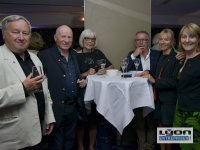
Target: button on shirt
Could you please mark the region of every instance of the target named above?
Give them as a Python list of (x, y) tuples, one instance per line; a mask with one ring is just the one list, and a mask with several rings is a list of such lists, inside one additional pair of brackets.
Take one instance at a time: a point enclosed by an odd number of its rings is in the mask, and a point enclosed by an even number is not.
[(68, 61), (64, 56), (61, 56), (61, 63), (63, 68), (64, 68), (66, 75), (63, 75), (64, 78), (66, 78), (66, 87), (63, 87), (62, 90), (65, 91), (66, 95), (66, 99), (68, 97), (77, 97), (78, 86), (77, 85), (77, 78), (78, 76), (76, 72), (75, 65), (71, 56), (69, 55)]

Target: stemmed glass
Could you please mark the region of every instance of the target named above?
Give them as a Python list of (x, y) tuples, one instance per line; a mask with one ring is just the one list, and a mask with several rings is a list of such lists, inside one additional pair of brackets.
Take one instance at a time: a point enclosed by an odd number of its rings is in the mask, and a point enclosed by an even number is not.
[(127, 72), (127, 69), (129, 61), (127, 57), (125, 59), (124, 57), (125, 67), (125, 72)]
[(122, 77), (124, 77), (124, 73), (127, 68), (128, 64), (128, 60), (129, 59), (125, 58), (121, 60), (120, 64), (122, 71)]
[[(42, 71), (42, 67), (40, 66), (33, 66), (32, 69), (32, 77), (35, 77), (43, 74)], [(34, 91), (37, 92), (42, 92), (42, 87), (36, 90)]]
[(139, 58), (135, 58), (134, 60), (134, 64), (136, 69), (136, 75), (137, 73), (140, 62), (140, 59)]
[(101, 69), (104, 69), (106, 65), (106, 60), (105, 59), (101, 59), (101, 65), (100, 63)]
[(106, 60), (104, 59), (100, 59), (98, 60), (97, 61), (98, 69), (105, 69), (106, 65)]

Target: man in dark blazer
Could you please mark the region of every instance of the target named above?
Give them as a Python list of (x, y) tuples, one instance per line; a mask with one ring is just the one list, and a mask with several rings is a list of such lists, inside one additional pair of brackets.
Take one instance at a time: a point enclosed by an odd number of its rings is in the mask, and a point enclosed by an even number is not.
[[(159, 51), (151, 50), (149, 47), (149, 41), (150, 41), (148, 32), (144, 31), (138, 31), (135, 35), (135, 48), (133, 51), (129, 52), (128, 57), (129, 63), (127, 67), (127, 71), (135, 71), (136, 69), (134, 62), (135, 58), (138, 58), (140, 61), (138, 68), (139, 71), (146, 71), (151, 72), (152, 75), (154, 75), (156, 70), (156, 66), (160, 55), (161, 54)], [(135, 118), (134, 118), (137, 137), (138, 139), (138, 148), (139, 150), (146, 149), (153, 149), (156, 141), (156, 129), (155, 122), (153, 118), (151, 113), (143, 119), (142, 108), (139, 108), (134, 110), (135, 116)]]
[(79, 88), (84, 87), (86, 83), (85, 80), (79, 80), (79, 69), (78, 64), (76, 58), (76, 53), (71, 47), (73, 39), (73, 34), (71, 28), (65, 25), (61, 25), (63, 26), (58, 27), (54, 36), (55, 43), (56, 43), (53, 47), (39, 52), (38, 55), (42, 62), (44, 67), (44, 71), (48, 79), (48, 85), (53, 102), (53, 109), (55, 116), (56, 122), (54, 130), (50, 137), (49, 145), (48, 149), (53, 150), (73, 150), (74, 146), (76, 130), (77, 118), (77, 101), (79, 97)]
[[(135, 71), (136, 69), (134, 63), (134, 59), (137, 58), (140, 60), (140, 65), (139, 63), (138, 69), (139, 71), (143, 71), (147, 70), (154, 74), (155, 74), (155, 71), (159, 56), (161, 55), (161, 52), (151, 49), (149, 49), (149, 36), (147, 32), (143, 31), (140, 31), (136, 33), (135, 46), (137, 47), (134, 50), (129, 52), (128, 57), (128, 63), (129, 61), (127, 68), (128, 71)], [(142, 36), (141, 38), (139, 37)], [(138, 39), (137, 37), (138, 35)], [(148, 59), (150, 60), (147, 60)]]

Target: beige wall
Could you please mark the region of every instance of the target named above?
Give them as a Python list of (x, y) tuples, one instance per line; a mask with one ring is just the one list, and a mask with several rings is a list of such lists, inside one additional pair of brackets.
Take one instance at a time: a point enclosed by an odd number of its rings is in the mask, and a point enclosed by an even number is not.
[(98, 48), (102, 50), (104, 53), (114, 65), (115, 67), (119, 69), (119, 65), (120, 60), (124, 58), (127, 54), (133, 47), (134, 41), (133, 43), (135, 32), (139, 30), (145, 30), (150, 32), (151, 28), (151, 0), (85, 0), (85, 28), (89, 28), (96, 32), (98, 41)]

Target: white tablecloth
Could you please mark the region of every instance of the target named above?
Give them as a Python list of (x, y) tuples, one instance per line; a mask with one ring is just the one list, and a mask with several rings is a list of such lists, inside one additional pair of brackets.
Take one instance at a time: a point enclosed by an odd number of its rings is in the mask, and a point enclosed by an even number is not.
[(122, 79), (120, 75), (112, 77), (105, 75), (89, 75), (87, 78), (88, 81), (85, 94), (84, 100), (85, 102), (89, 101), (94, 100), (97, 106), (97, 111), (101, 114), (112, 124), (116, 127), (121, 134), (122, 134), (124, 128), (130, 123), (134, 116), (133, 109), (136, 108), (140, 107), (144, 107), (143, 112), (144, 117), (146, 115), (154, 109), (154, 105), (152, 87), (149, 83), (148, 85), (147, 79), (138, 77), (134, 77), (130, 78)]

